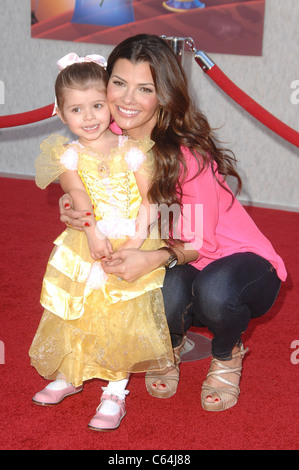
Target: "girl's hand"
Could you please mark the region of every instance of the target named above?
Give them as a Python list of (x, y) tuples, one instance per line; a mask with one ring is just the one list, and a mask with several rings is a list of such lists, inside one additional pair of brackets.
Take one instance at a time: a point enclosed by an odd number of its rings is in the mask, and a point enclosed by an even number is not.
[(113, 253), (113, 249), (111, 243), (108, 238), (104, 237), (99, 237), (95, 234), (91, 236), (87, 234), (88, 243), (91, 256), (94, 260), (98, 260), (104, 258), (107, 260), (110, 260)]
[(132, 282), (162, 265), (168, 257), (168, 254), (164, 251), (159, 250), (153, 251), (144, 251), (134, 248), (129, 249), (121, 249), (113, 254), (111, 254), (110, 260), (105, 258), (101, 260), (103, 270), (108, 274), (112, 274), (128, 282)]

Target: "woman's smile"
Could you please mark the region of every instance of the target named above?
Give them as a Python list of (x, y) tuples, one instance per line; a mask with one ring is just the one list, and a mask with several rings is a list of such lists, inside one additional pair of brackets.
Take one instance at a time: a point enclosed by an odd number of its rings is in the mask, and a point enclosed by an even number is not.
[(127, 116), (135, 116), (140, 113), (139, 112), (139, 111), (128, 109), (118, 106), (118, 108), (119, 112)]
[(118, 59), (114, 65), (107, 89), (107, 100), (112, 115), (117, 124), (121, 129), (126, 130), (131, 137), (139, 139), (151, 134), (151, 132), (157, 121), (157, 112), (159, 107), (159, 103), (154, 82), (149, 65), (145, 62), (141, 62), (133, 63), (126, 59)]

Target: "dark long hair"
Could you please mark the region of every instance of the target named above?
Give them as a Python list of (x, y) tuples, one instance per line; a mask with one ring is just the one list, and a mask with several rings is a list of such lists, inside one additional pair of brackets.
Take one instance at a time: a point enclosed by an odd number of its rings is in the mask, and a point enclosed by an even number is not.
[[(176, 204), (181, 204), (182, 194), (182, 183), (186, 175), (186, 163), (180, 147), (187, 147), (192, 153), (198, 164), (198, 174), (211, 164), (215, 163), (219, 173), (225, 178), (229, 175), (234, 176), (238, 181), (236, 195), (240, 192), (242, 184), (241, 179), (234, 167), (236, 160), (232, 152), (219, 146), (207, 119), (194, 104), (188, 92), (188, 87), (186, 75), (179, 61), (173, 51), (163, 39), (155, 35), (141, 34), (126, 39), (116, 46), (108, 58), (107, 70), (109, 77), (112, 73), (113, 67), (118, 59), (126, 59), (133, 63), (148, 62), (151, 71), (160, 107), (157, 123), (153, 129), (150, 137), (155, 143), (153, 150), (155, 161), (155, 169), (148, 195), (150, 202), (169, 205)], [(183, 179), (181, 173), (181, 164), (184, 169)]]

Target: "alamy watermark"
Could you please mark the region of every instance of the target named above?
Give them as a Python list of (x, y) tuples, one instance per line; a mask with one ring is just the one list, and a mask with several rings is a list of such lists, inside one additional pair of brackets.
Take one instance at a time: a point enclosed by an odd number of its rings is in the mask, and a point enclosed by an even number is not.
[(299, 104), (299, 80), (295, 80), (291, 82), (290, 88), (293, 89), (295, 90), (292, 92), (290, 97), (291, 103), (296, 105)]
[(5, 346), (3, 341), (0, 341), (0, 365), (3, 364), (5, 364)]
[(5, 104), (5, 86), (3, 81), (1, 79), (0, 81), (0, 104)]
[(291, 349), (295, 349), (294, 350), (291, 355), (290, 359), (292, 364), (295, 365), (299, 364), (299, 340), (294, 340), (291, 344)]
[[(193, 249), (198, 250), (202, 248), (203, 240), (203, 204), (183, 204), (182, 208), (179, 204), (172, 204), (170, 207), (165, 204), (151, 204), (147, 207), (141, 204), (138, 210), (138, 220), (132, 219), (122, 218), (117, 207), (112, 216), (110, 213), (108, 218), (103, 217), (97, 223), (97, 229), (96, 233), (98, 238), (102, 239), (106, 237), (123, 239), (127, 236), (137, 236), (143, 239), (149, 238), (152, 239), (161, 239), (166, 240), (170, 238), (170, 232), (173, 240), (184, 240), (188, 242), (184, 249)], [(154, 229), (160, 218), (160, 223), (161, 233)], [(148, 227), (150, 227), (150, 233), (148, 233)]]

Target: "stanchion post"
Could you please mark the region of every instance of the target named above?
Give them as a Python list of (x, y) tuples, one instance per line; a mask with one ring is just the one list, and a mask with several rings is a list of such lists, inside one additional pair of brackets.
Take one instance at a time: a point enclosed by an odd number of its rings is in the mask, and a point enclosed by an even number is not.
[(206, 53), (200, 50), (196, 50), (195, 45), (193, 38), (189, 37), (168, 37), (162, 34), (161, 38), (163, 38), (172, 49), (179, 59), (182, 64), (184, 56), (185, 45), (189, 46), (190, 50), (194, 52), (194, 57), (196, 61), (205, 72), (209, 71), (215, 64)]
[(193, 48), (194, 46), (194, 42), (192, 38), (188, 37), (168, 37), (162, 34), (161, 38), (164, 39), (171, 48), (176, 55), (182, 64), (184, 56), (185, 45), (192, 45)]

